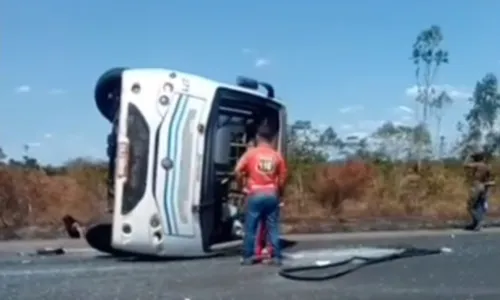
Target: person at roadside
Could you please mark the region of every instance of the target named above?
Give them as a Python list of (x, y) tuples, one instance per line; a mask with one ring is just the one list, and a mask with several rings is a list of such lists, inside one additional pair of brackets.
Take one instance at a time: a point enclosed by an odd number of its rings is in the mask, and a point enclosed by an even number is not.
[(280, 199), (287, 175), (287, 170), (286, 163), (280, 153), (273, 148), (272, 143), (275, 137), (273, 131), (266, 125), (261, 125), (257, 130), (255, 147), (248, 149), (238, 162), (235, 171), (236, 178), (240, 184), (244, 184), (247, 195), (246, 203), (245, 222), (245, 234), (243, 242), (243, 256), (241, 261), (243, 265), (252, 265), (255, 261), (254, 253), (256, 242), (256, 235), (259, 224), (262, 220), (266, 222), (266, 226), (268, 231), (272, 248), (273, 248), (271, 263), (280, 265), (282, 260), (280, 245), (279, 219), (280, 203)]
[(489, 188), (495, 184), (492, 178), (491, 170), (486, 160), (485, 154), (482, 152), (475, 152), (466, 159), (464, 166), (468, 172), (471, 183), (470, 194), (467, 207), (472, 220), (470, 224), (465, 227), (466, 230), (473, 230), (477, 231), (481, 229), (483, 221), (487, 211), (488, 205), (488, 196)]

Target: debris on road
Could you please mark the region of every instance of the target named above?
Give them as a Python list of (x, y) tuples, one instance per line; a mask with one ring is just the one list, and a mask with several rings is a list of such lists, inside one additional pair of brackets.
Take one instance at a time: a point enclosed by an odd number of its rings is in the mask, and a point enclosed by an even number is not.
[(48, 247), (45, 248), (41, 248), (37, 249), (33, 252), (18, 252), (19, 257), (20, 256), (49, 256), (62, 255), (66, 253), (65, 249), (61, 247), (54, 248)]

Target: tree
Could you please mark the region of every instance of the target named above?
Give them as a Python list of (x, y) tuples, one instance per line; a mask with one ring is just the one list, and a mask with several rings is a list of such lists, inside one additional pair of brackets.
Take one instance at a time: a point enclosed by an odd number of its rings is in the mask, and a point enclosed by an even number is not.
[(373, 133), (371, 137), (375, 146), (375, 151), (374, 156), (379, 159), (391, 161), (404, 160), (412, 160), (416, 158), (415, 147), (412, 147), (417, 143), (424, 151), (421, 158), (430, 155), (431, 145), (431, 141), (430, 134), (423, 125), (418, 125), (414, 127), (400, 125), (398, 126), (391, 122), (386, 122)]
[(438, 158), (441, 159), (444, 157), (446, 149), (447, 149), (447, 144), (446, 137), (441, 135), (439, 138), (438, 149)]
[[(428, 119), (429, 111), (436, 97), (436, 92), (434, 85), (437, 73), (441, 65), (449, 63), (448, 55), (448, 51), (442, 49), (441, 44), (444, 38), (440, 26), (434, 25), (429, 28), (422, 30), (417, 36), (412, 48), (412, 56), (411, 58), (415, 66), (415, 75), (417, 91), (416, 101), (422, 105), (422, 118), (420, 122), (426, 129), (428, 126)], [(421, 156), (424, 149), (418, 148), (418, 155)]]
[(7, 156), (3, 150), (4, 149), (0, 147), (0, 162), (3, 162), (7, 157)]
[(339, 154), (340, 154), (345, 147), (345, 143), (339, 136), (336, 131), (332, 127), (328, 127), (320, 134), (318, 146), (330, 158)]
[(469, 100), (473, 105), (465, 117), (466, 127), (461, 122), (457, 127), (462, 133), (462, 139), (459, 144), (461, 156), (465, 157), (470, 151), (485, 150), (491, 154), (499, 152), (500, 146), (500, 133), (495, 128), (495, 124), (497, 120), (497, 115), (500, 109), (500, 96), (498, 90), (498, 79), (494, 74), (488, 73), (483, 77), (481, 81), (477, 82), (472, 96)]
[(320, 131), (312, 127), (312, 123), (309, 121), (300, 120), (297, 121), (287, 128), (287, 147), (289, 159), (292, 161), (300, 163), (311, 163), (323, 161), (327, 159), (325, 152), (324, 154), (319, 147)]
[(407, 133), (413, 136), (413, 140), (416, 144), (419, 151), (415, 154), (408, 158), (412, 160), (417, 160), (419, 163), (423, 159), (430, 159), (432, 155), (432, 139), (431, 134), (426, 125), (421, 123), (413, 127), (406, 127), (405, 130)]
[(307, 163), (325, 162), (340, 153), (344, 147), (344, 143), (332, 127), (328, 127), (322, 131), (313, 127), (311, 121), (299, 120), (288, 127), (287, 135), (288, 139), (287, 144), (289, 159), (294, 162)]
[(436, 142), (437, 152), (438, 158), (441, 158), (443, 150), (444, 140), (443, 142), (444, 137), (441, 134), (441, 127), (442, 121), (444, 114), (444, 108), (449, 105), (453, 104), (453, 100), (446, 91), (442, 91), (439, 95), (432, 100), (431, 105), (431, 109), (434, 114), (436, 118), (436, 128), (435, 137), (440, 139), (437, 144)]
[(30, 157), (26, 155), (23, 155), (22, 160), (10, 159), (9, 160), (8, 165), (14, 167), (18, 167), (28, 169), (40, 169), (42, 168), (36, 158)]
[(341, 146), (341, 153), (344, 157), (348, 159), (353, 158), (359, 158), (366, 159), (371, 158), (371, 154), (369, 149), (369, 145), (368, 138), (363, 138), (355, 135), (351, 135), (346, 137)]

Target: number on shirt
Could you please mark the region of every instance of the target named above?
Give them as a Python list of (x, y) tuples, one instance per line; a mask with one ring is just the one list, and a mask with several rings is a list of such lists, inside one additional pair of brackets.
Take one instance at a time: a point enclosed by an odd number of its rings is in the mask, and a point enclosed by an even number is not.
[(259, 164), (258, 162), (257, 167), (258, 171), (259, 171), (266, 174), (270, 174), (274, 173), (275, 169), (275, 163), (274, 159), (268, 157), (264, 157), (259, 159)]

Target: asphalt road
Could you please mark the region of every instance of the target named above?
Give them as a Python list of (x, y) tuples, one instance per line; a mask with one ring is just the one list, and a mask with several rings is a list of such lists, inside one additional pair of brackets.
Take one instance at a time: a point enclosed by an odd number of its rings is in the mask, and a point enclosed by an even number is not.
[[(240, 267), (237, 256), (202, 260), (159, 262), (142, 262), (120, 261), (100, 256), (94, 252), (84, 248), (80, 241), (52, 241), (8, 242), (0, 243), (0, 299), (74, 300), (113, 299), (125, 300), (134, 299), (189, 299), (193, 300), (228, 299), (326, 299), (378, 299), (382, 300), (401, 299), (500, 299), (500, 286), (498, 278), (498, 268), (500, 264), (500, 230), (488, 230), (480, 233), (464, 233), (459, 231), (379, 233), (310, 236), (294, 236), (300, 242), (288, 252), (319, 248), (342, 248), (348, 246), (363, 246), (405, 244), (424, 247), (449, 247), (453, 249), (453, 253), (434, 256), (404, 259), (366, 267), (340, 278), (323, 282), (300, 282), (288, 280), (278, 276), (276, 267), (259, 265), (247, 267)], [(41, 246), (59, 245), (60, 243), (69, 249), (66, 255), (47, 257), (34, 257), (27, 255), (17, 255), (18, 251), (29, 251)]]

